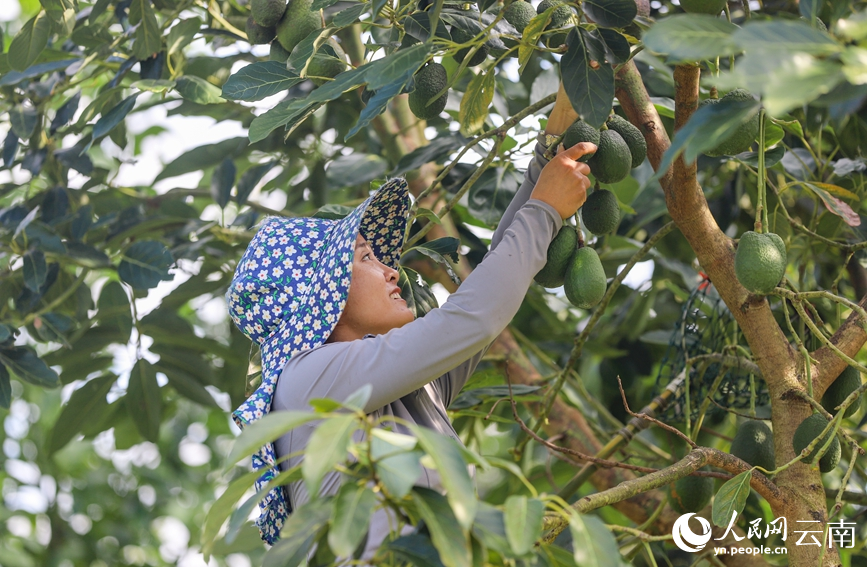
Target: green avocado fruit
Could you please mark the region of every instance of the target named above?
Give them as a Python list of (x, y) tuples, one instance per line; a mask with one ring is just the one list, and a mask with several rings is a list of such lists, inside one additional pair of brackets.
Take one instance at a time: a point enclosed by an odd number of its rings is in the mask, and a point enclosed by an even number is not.
[(768, 471), (775, 470), (775, 456), (773, 434), (769, 427), (764, 422), (757, 420), (747, 420), (738, 427), (730, 448), (730, 453), (753, 466), (758, 466)]
[(333, 39), (329, 38), (325, 45), (322, 46), (312, 58), (307, 68), (307, 76), (311, 78), (312, 82), (317, 85), (322, 85), (342, 72), (346, 69), (346, 58), (345, 53), (337, 42)]
[[(860, 372), (855, 368), (851, 366), (847, 366), (842, 372), (829, 386), (821, 399), (821, 403), (825, 410), (832, 414), (838, 412), (835, 408), (841, 404), (845, 399), (861, 385), (861, 379)], [(856, 413), (860, 407), (863, 399), (860, 396), (856, 401), (845, 410), (844, 417), (849, 417)]]
[(273, 41), (270, 43), (269, 60), (276, 61), (284, 63), (289, 59), (290, 53), (286, 51), (278, 41)]
[(314, 12), (310, 10), (313, 0), (291, 0), (282, 18), (278, 24), (276, 32), (277, 38), (281, 45), (290, 54), (296, 45), (314, 31), (322, 27), (321, 17), (318, 11)]
[(610, 184), (618, 182), (628, 176), (631, 169), (632, 157), (630, 150), (622, 136), (612, 129), (601, 131), (597, 150), (587, 162), (591, 169), (591, 172), (600, 183)]
[(430, 102), (447, 84), (448, 77), (445, 68), (439, 63), (431, 62), (416, 73), (414, 77), (414, 90), (409, 94), (408, 101), (411, 110), (416, 117), (426, 120), (434, 118), (442, 112), (446, 105), (448, 97), (448, 91), (435, 100)]
[(536, 11), (530, 3), (523, 0), (515, 0), (507, 7), (504, 13), (504, 17), (519, 33), (523, 33), (523, 31), (533, 17), (537, 15)]
[(275, 28), (262, 26), (255, 22), (252, 16), (247, 18), (246, 25), (246, 33), (248, 38), (248, 42), (252, 45), (262, 44), (266, 44), (272, 41), (275, 36)]
[[(725, 155), (735, 155), (749, 150), (759, 133), (759, 113), (758, 108), (750, 117), (727, 138), (714, 148), (703, 153), (714, 158)], [(748, 102), (755, 100), (751, 93), (743, 89), (734, 89), (719, 99), (706, 99), (699, 104), (700, 107), (725, 101)]]
[(701, 476), (686, 476), (669, 485), (668, 498), (670, 504), (673, 510), (680, 514), (691, 513), (696, 513), (703, 509), (710, 501), (713, 494), (714, 485), (713, 478)]
[(555, 288), (564, 284), (567, 269), (578, 241), (577, 231), (573, 226), (564, 224), (548, 246), (546, 264), (534, 277), (535, 281), (546, 288)]
[(564, 290), (568, 300), (576, 307), (588, 309), (598, 304), (604, 295), (607, 287), (607, 282), (602, 264), (595, 250), (586, 246), (576, 250), (568, 265), (564, 285)]
[[(578, 119), (573, 124), (568, 127), (564, 133), (562, 141), (563, 146), (568, 149), (581, 142), (590, 142), (598, 147), (600, 140), (600, 133), (598, 129), (594, 128), (582, 120)], [(591, 158), (593, 154), (586, 154), (577, 160), (586, 163)]]
[[(487, 57), (489, 51), (489, 47), (483, 44), (473, 55), (468, 61), (467, 66), (472, 67), (484, 62)], [(465, 43), (473, 39), (473, 34), (462, 29), (453, 26), (451, 32), (452, 40), (456, 43)], [(455, 53), (454, 58), (458, 63), (462, 63), (470, 51), (470, 48), (464, 48), (459, 50)]]
[(632, 159), (631, 164), (631, 168), (635, 168), (642, 164), (646, 158), (647, 152), (646, 140), (638, 128), (625, 119), (613, 113), (607, 120), (607, 124), (608, 128), (620, 134), (629, 148)]
[[(800, 454), (813, 440), (817, 438), (829, 422), (822, 415), (813, 414), (802, 422), (797, 428), (793, 437), (793, 447), (796, 455)], [(824, 474), (835, 469), (841, 457), (841, 446), (839, 440), (835, 437), (826, 452), (819, 461), (819, 468)], [(803, 460), (807, 463), (812, 463), (819, 450), (828, 439), (827, 434)]]
[(759, 295), (767, 295), (777, 286), (785, 273), (787, 258), (784, 244), (779, 236), (773, 233), (760, 234), (753, 231), (747, 231), (740, 237), (735, 257), (735, 271), (738, 281), (750, 292)]
[(255, 22), (264, 27), (273, 27), (280, 21), (286, 10), (287, 6), (285, 0), (251, 0), (250, 5), (250, 12)]
[(558, 6), (551, 14), (551, 19), (545, 30), (562, 28), (572, 20), (573, 12), (570, 6), (566, 4), (561, 0), (542, 0), (536, 10), (537, 14), (541, 14), (553, 6)]
[(617, 199), (614, 193), (606, 189), (598, 189), (589, 195), (581, 209), (581, 216), (585, 226), (589, 231), (595, 235), (607, 234), (615, 230), (620, 220), (620, 210)]

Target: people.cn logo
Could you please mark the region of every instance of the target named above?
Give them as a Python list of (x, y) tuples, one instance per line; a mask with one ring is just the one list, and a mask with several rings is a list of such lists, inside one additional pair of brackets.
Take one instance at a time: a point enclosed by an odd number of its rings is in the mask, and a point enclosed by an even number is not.
[[(674, 542), (681, 550), (694, 553), (702, 550), (712, 536), (710, 523), (704, 518), (697, 516), (693, 513), (689, 513), (679, 517), (675, 522), (672, 529), (672, 533)], [(689, 519), (694, 516), (701, 526), (703, 533), (697, 534), (692, 531), (689, 525)]]

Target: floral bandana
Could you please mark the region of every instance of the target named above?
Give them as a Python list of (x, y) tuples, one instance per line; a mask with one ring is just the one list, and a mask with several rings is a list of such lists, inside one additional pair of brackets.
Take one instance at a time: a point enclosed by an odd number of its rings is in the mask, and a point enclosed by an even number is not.
[[(296, 354), (324, 344), (334, 328), (345, 306), (350, 285), (356, 236), (360, 232), (381, 262), (397, 269), (410, 205), (406, 180), (396, 177), (386, 183), (373, 195), (343, 219), (269, 217), (264, 221), (241, 258), (226, 296), (230, 315), (236, 326), (260, 347), (262, 358), (262, 384), (233, 414), (233, 418), (241, 429), (270, 413), (275, 385), (286, 363)], [(260, 503), (260, 515), (257, 523), (262, 538), (269, 544), (275, 543), (291, 509), (284, 486), (271, 489)], [(274, 445), (269, 443), (252, 456), (253, 469), (264, 471), (256, 483), (257, 492), (277, 476)]]

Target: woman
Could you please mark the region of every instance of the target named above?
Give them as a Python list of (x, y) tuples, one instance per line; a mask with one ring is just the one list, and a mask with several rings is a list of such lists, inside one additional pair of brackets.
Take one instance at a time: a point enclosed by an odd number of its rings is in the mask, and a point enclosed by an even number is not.
[[(373, 389), (365, 411), (374, 417), (394, 416), (458, 439), (445, 412), (475, 368), (487, 348), (515, 315), (535, 274), (545, 265), (547, 247), (566, 219), (574, 214), (585, 200), (590, 168), (576, 159), (597, 149), (587, 142), (562, 151), (546, 165), (544, 144), (560, 134), (577, 118), (561, 86), (557, 99), (522, 185), (504, 215), (492, 239), (490, 252), (445, 304), (416, 321), (399, 294), (397, 265), (410, 203), (404, 179), (392, 179), (343, 220), (271, 218), (265, 221), (240, 261), (227, 296), (231, 316), (241, 330), (260, 345), (263, 362), (263, 385), (232, 415), (241, 427), (271, 411), (309, 410), (309, 400), (319, 398), (342, 400), (368, 383)], [(261, 503), (260, 530), (268, 544), (277, 540), (286, 515), (310, 499), (302, 481), (271, 491)], [(257, 485), (257, 490), (276, 475), (272, 468), (281, 457), (302, 450), (315, 427), (312, 423), (296, 428), (253, 456), (254, 468), (267, 468)], [(363, 558), (368, 559), (388, 533), (388, 511), (380, 510), (373, 515)], [(321, 494), (336, 494), (341, 474), (332, 471), (322, 481)], [(436, 471), (425, 469), (416, 484), (441, 489)], [(285, 459), (278, 465), (283, 471), (299, 463), (303, 456)], [(405, 426), (394, 423), (394, 431), (409, 433)]]

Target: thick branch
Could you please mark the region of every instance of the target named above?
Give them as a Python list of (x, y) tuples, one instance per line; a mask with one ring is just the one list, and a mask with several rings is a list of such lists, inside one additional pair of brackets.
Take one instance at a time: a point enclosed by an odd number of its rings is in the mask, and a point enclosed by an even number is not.
[[(851, 358), (855, 357), (867, 340), (866, 322), (862, 319), (857, 311), (853, 310), (847, 319), (837, 330), (830, 340), (838, 349)], [(846, 367), (847, 363), (833, 352), (830, 347), (824, 346), (810, 355), (816, 360), (813, 371), (814, 386), (820, 393), (824, 391)], [(859, 303), (860, 308), (867, 308), (867, 295)]]

